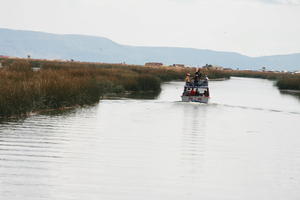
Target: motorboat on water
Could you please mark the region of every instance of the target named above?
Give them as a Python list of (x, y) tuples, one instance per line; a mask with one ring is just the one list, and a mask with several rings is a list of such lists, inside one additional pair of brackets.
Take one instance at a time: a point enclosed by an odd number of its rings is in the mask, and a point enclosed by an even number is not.
[(208, 103), (210, 97), (209, 94), (208, 79), (206, 76), (205, 80), (200, 80), (197, 82), (189, 83), (191, 82), (186, 82), (183, 93), (181, 97), (182, 98), (182, 102), (193, 102), (204, 103)]

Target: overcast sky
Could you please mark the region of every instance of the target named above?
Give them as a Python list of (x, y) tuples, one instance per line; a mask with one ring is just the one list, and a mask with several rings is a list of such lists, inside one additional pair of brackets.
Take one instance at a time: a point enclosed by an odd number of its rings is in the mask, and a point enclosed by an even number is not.
[(191, 47), (195, 48), (237, 52), (251, 56), (257, 56), (279, 54), (300, 53), (300, 0), (1, 0), (0, 23), (0, 28), (6, 28), (41, 31), (66, 34), (70, 33), (91, 35), (107, 37), (118, 43), (130, 45)]

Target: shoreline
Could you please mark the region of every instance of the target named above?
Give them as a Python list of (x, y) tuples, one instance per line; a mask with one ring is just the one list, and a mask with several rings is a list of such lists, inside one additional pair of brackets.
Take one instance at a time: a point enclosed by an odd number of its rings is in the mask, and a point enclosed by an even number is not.
[(294, 90), (284, 89), (280, 89), (281, 92), (283, 92), (295, 94), (300, 94), (300, 90)]
[(221, 78), (209, 79), (209, 81), (225, 81), (230, 79), (230, 77), (228, 78)]
[(155, 99), (155, 97), (159, 95), (160, 92), (158, 93), (154, 91), (141, 92), (139, 93), (131, 92), (127, 91), (127, 92), (121, 94), (115, 93), (109, 93), (103, 96), (99, 99), (99, 101), (94, 103), (81, 105), (77, 104), (73, 106), (65, 106), (57, 108), (48, 108), (35, 110), (25, 113), (8, 116), (0, 116), (0, 123), (4, 121), (14, 120), (18, 120), (24, 118), (30, 117), (32, 116), (44, 114), (49, 112), (64, 111), (74, 110), (74, 109), (87, 107), (99, 104), (103, 100), (110, 100), (131, 99)]
[[(122, 98), (153, 99), (161, 92), (161, 84), (171, 81), (182, 81), (187, 73), (193, 74), (196, 68), (190, 67), (177, 68), (164, 66), (162, 67), (153, 67), (118, 64), (67, 62), (62, 63), (57, 61), (25, 59), (0, 59), (2, 66), (0, 70), (0, 120), (3, 118), (17, 118), (14, 116), (25, 116), (32, 115), (53, 110), (63, 110), (80, 106), (91, 105), (98, 102), (103, 99), (118, 99)], [(278, 89), (290, 89), (286, 91), (292, 93), (297, 93), (295, 89), (300, 88), (300, 76), (281, 73), (250, 71), (241, 71), (233, 70), (229, 71), (221, 70), (215, 70), (207, 68), (202, 68), (201, 73), (209, 78), (210, 81), (224, 81), (229, 80), (232, 76), (240, 77), (259, 78), (277, 81), (276, 85)], [(32, 69), (38, 65), (41, 69), (37, 71)]]
[(100, 99), (109, 98), (137, 98), (152, 99), (160, 93), (161, 89), (161, 83), (173, 80), (182, 80), (184, 76), (192, 68), (181, 68), (179, 69), (171, 67), (152, 68), (140, 66), (96, 63), (85, 63), (75, 62), (63, 63), (52, 61), (44, 61), (40, 63), (41, 69), (35, 72), (32, 68), (40, 61), (35, 61), (28, 59), (0, 59), (3, 66), (0, 70), (0, 118), (15, 118), (15, 116), (25, 116), (32, 115), (37, 112), (54, 109), (57, 109), (70, 107), (88, 105), (99, 102)]
[[(61, 111), (66, 111), (73, 110), (78, 108), (82, 108), (95, 105), (101, 103), (102, 100), (111, 100), (132, 99), (153, 99), (160, 94), (160, 90), (159, 92), (155, 91), (137, 92), (126, 91), (123, 93), (108, 93), (104, 95), (100, 98), (98, 102), (93, 102), (95, 103), (81, 105), (77, 104), (73, 106), (65, 106), (57, 108), (49, 108), (30, 111), (30, 112), (17, 115), (13, 115), (4, 117), (0, 117), (0, 123), (4, 121), (15, 120), (20, 120), (20, 119), (43, 114), (43, 113)], [(280, 92), (292, 95), (300, 95), (300, 90), (278, 89)], [(229, 78), (219, 78), (215, 79), (210, 79), (210, 81), (225, 81), (231, 79)], [(178, 80), (174, 80), (177, 82), (182, 81)], [(247, 77), (243, 77), (241, 78), (245, 78)], [(166, 83), (168, 82), (164, 82), (162, 83)]]

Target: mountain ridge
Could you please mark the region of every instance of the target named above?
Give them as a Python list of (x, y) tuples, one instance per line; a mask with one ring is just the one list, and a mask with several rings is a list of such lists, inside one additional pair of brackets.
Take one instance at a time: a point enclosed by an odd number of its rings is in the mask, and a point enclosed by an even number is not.
[(15, 30), (3, 28), (0, 28), (0, 55), (4, 55), (20, 57), (25, 57), (30, 54), (33, 58), (56, 59), (72, 59), (80, 61), (118, 63), (125, 62), (129, 64), (137, 64), (142, 65), (147, 62), (161, 62), (167, 65), (178, 63), (194, 66), (202, 66), (206, 64), (210, 64), (219, 65), (225, 67), (245, 69), (259, 69), (263, 67), (274, 70), (300, 70), (300, 53), (254, 57), (247, 56), (236, 52), (216, 51), (207, 49), (203, 49), (179, 47), (158, 47), (136, 46), (119, 44), (108, 38), (95, 36), (75, 34), (55, 34), (36, 31)]

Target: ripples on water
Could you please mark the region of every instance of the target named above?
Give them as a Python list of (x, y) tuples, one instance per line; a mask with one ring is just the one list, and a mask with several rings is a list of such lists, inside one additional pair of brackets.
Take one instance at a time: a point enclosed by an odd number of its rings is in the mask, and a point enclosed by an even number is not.
[(98, 105), (50, 115), (36, 115), (21, 121), (3, 122), (0, 126), (0, 199), (63, 199), (126, 199), (130, 200), (135, 199), (155, 200), (160, 199), (180, 200), (185, 199), (271, 199), (300, 199), (300, 101), (294, 97), (280, 94), (269, 80), (234, 78), (228, 81), (211, 83), (211, 101), (208, 105), (193, 103), (183, 103), (179, 101), (183, 83), (175, 82), (164, 85), (161, 95), (155, 100), (104, 100)]

